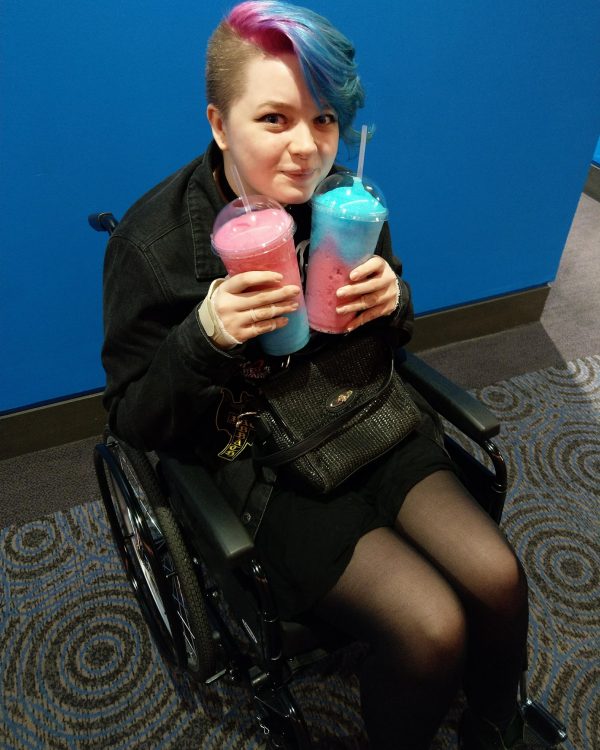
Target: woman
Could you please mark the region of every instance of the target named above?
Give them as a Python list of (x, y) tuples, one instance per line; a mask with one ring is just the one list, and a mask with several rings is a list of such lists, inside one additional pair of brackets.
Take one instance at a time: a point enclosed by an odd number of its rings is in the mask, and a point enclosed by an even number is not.
[[(253, 271), (227, 278), (220, 260), (211, 250), (210, 236), (215, 215), (235, 194), (234, 164), (247, 193), (264, 193), (286, 206), (297, 224), (296, 243), (304, 248), (310, 235), (310, 198), (318, 183), (332, 170), (340, 138), (351, 144), (356, 138), (351, 124), (364, 99), (350, 42), (324, 19), (311, 11), (284, 3), (255, 0), (237, 5), (211, 36), (207, 57), (207, 115), (214, 138), (206, 153), (143, 196), (126, 214), (108, 244), (105, 272), (105, 342), (102, 359), (108, 376), (105, 398), (111, 428), (125, 440), (143, 449), (193, 450), (209, 467), (253, 535), (284, 618), (290, 619), (311, 612), (372, 645), (359, 674), (364, 721), (372, 748), (427, 748), (461, 683), (470, 704), (462, 723), (462, 746), (466, 749), (524, 747), (516, 694), (527, 634), (527, 585), (521, 566), (500, 531), (457, 482), (450, 459), (436, 441), (436, 427), (425, 408), (420, 426), (398, 446), (323, 498), (302, 494), (271, 473), (256, 473), (248, 448), (251, 438), (231, 427), (242, 408), (242, 394), (268, 373), (270, 364), (256, 341), (260, 334), (286, 325), (286, 314), (296, 309), (299, 287), (278, 285), (277, 273)], [(353, 270), (350, 283), (339, 291), (339, 313), (356, 312), (352, 327), (385, 328), (399, 346), (409, 340), (412, 323), (410, 293), (391, 248), (389, 229), (385, 224), (374, 256)]]

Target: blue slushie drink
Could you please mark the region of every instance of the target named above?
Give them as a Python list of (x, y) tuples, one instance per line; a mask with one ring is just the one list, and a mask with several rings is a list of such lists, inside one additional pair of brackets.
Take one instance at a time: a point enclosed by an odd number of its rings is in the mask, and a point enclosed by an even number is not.
[(317, 188), (312, 199), (312, 228), (306, 286), (306, 301), (309, 325), (314, 330), (331, 333), (344, 333), (356, 313), (341, 315), (335, 311), (339, 303), (336, 292), (339, 288), (349, 283), (349, 272), (373, 254), (384, 222), (389, 214), (382, 193), (372, 182), (346, 173), (338, 173), (326, 178)]

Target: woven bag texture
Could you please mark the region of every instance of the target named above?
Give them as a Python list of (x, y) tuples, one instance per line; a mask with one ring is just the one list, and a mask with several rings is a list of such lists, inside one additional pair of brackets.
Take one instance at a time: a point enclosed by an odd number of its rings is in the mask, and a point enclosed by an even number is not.
[(390, 376), (392, 352), (386, 343), (373, 336), (347, 337), (309, 357), (296, 359), (288, 370), (275, 377), (263, 387), (269, 405), (261, 414), (262, 429), (270, 434), (269, 450), (284, 449), (306, 439), (345, 410), (367, 398), (367, 405), (349, 417), (343, 426), (316, 448), (285, 466), (285, 471), (307, 483), (317, 492), (327, 492), (360, 468), (394, 446), (410, 432), (420, 420), (420, 413), (395, 371), (385, 392), (377, 395)]

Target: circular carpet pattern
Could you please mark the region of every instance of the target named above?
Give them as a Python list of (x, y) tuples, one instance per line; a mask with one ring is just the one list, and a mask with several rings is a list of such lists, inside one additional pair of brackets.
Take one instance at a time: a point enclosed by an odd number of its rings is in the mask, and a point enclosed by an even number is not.
[(474, 394), (498, 415), (503, 427), (498, 442), (509, 466), (509, 492), (502, 525), (526, 568), (530, 589), (531, 613), (530, 642), (530, 693), (542, 700), (568, 727), (569, 739), (565, 746), (579, 750), (600, 748), (600, 367), (600, 355), (517, 377), (479, 390)]
[[(254, 722), (251, 697), (243, 687), (219, 681), (183, 700), (155, 649), (112, 544), (108, 524), (100, 502), (92, 502), (25, 524), (0, 530), (0, 747), (4, 750), (128, 748), (226, 750), (258, 750), (264, 742)], [(569, 727), (565, 750), (600, 750), (600, 524), (598, 508), (600, 481), (600, 357), (591, 357), (559, 367), (532, 373), (482, 389), (474, 394), (499, 416), (503, 426), (498, 442), (509, 466), (510, 488), (502, 525), (527, 569), (531, 594), (529, 691)], [(363, 737), (356, 678), (352, 674), (350, 661), (336, 659), (308, 669), (293, 684), (312, 736)], [(433, 750), (455, 748), (455, 727), (462, 705), (459, 698), (436, 737)]]

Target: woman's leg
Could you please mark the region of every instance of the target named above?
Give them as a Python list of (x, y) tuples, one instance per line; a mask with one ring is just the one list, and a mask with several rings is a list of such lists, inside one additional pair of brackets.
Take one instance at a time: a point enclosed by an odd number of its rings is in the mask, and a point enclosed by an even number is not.
[(506, 725), (515, 713), (518, 681), (522, 669), (526, 646), (528, 619), (528, 599), (526, 578), (518, 559), (497, 526), (466, 492), (454, 475), (446, 471), (433, 474), (417, 484), (408, 494), (397, 518), (397, 530), (444, 575), (458, 595), (467, 615), (468, 633), (467, 665), (464, 686), (471, 708), (479, 715), (499, 726)]
[(373, 750), (424, 750), (428, 748), (460, 684), (463, 671), (466, 640), (466, 626), (464, 610), (453, 589), (430, 563), (390, 528), (378, 528), (363, 536), (357, 544), (350, 562), (338, 582), (317, 607), (317, 613), (341, 629), (370, 644), (371, 648), (359, 671), (363, 717)]

